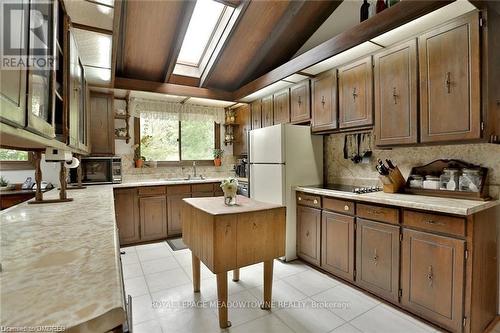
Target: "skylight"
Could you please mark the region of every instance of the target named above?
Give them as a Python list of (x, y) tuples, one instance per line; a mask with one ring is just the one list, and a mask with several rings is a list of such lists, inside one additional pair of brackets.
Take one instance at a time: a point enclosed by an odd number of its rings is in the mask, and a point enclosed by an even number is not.
[(198, 0), (196, 4), (186, 33), (177, 61), (185, 65), (198, 66), (211, 38), (226, 6), (221, 3), (210, 0)]
[(173, 73), (181, 75), (201, 78), (206, 69), (211, 66), (216, 55), (220, 51), (225, 39), (228, 35), (233, 26), (240, 11), (238, 9), (236, 15), (233, 15), (236, 9), (213, 0), (197, 0), (177, 60)]

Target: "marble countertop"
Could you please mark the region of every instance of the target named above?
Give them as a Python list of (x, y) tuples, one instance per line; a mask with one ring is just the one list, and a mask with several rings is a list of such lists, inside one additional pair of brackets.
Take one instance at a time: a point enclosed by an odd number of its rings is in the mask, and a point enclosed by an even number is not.
[(178, 180), (166, 180), (168, 179), (162, 180), (144, 180), (132, 182), (125, 182), (118, 184), (113, 184), (113, 188), (126, 188), (133, 187), (152, 186), (173, 185), (192, 184), (213, 183), (220, 182), (227, 178), (205, 178), (207, 179), (185, 180), (186, 179)]
[[(68, 196), (75, 199), (71, 202), (34, 205), (29, 205), (25, 202), (0, 212), (0, 231), (1, 235), (0, 258), (2, 269), (0, 276), (1, 291), (0, 289), (1, 307), (0, 322), (2, 326), (31, 327), (46, 325), (57, 325), (71, 332), (105, 332), (125, 322), (125, 309), (120, 262), (119, 243), (115, 221), (112, 185), (98, 185), (79, 190), (68, 191)], [(58, 198), (59, 191), (54, 190), (44, 194), (44, 199)]]
[(280, 208), (285, 206), (262, 202), (251, 199), (244, 196), (238, 195), (237, 198), (237, 204), (233, 206), (228, 206), (224, 204), (224, 197), (213, 197), (191, 198), (182, 199), (188, 204), (211, 215), (221, 215), (245, 213), (249, 212), (266, 210)]
[(314, 194), (335, 197), (350, 200), (396, 206), (445, 213), (467, 216), (498, 205), (500, 204), (500, 200), (480, 201), (459, 199), (427, 196), (407, 194), (396, 194), (380, 192), (367, 193), (363, 194), (357, 194), (349, 192), (333, 190), (304, 186), (298, 186), (294, 188), (298, 191)]

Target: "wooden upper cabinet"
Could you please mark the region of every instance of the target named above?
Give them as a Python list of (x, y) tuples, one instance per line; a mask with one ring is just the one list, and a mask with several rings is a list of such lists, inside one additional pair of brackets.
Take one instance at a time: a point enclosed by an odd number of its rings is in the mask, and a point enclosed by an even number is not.
[(335, 129), (338, 127), (337, 122), (337, 74), (336, 70), (331, 70), (321, 74), (313, 79), (311, 80), (312, 100), (312, 122), (311, 127), (313, 132), (318, 132)]
[(304, 260), (316, 265), (320, 266), (321, 222), (321, 210), (300, 205), (297, 205), (297, 255)]
[(68, 57), (69, 61), (69, 66), (68, 89), (67, 95), (69, 98), (68, 108), (69, 122), (69, 146), (77, 148), (79, 139), (78, 135), (79, 133), (80, 103), (82, 87), (83, 72), (80, 65), (78, 49), (75, 36), (72, 31), (69, 31), (69, 53)]
[(369, 290), (379, 296), (394, 302), (398, 302), (399, 278), (399, 227), (382, 223), (357, 218), (356, 241), (356, 283), (360, 286)]
[(273, 118), (273, 95), (262, 98), (261, 102), (262, 118), (262, 127), (265, 127), (272, 126), (274, 121)]
[(310, 91), (310, 80), (305, 80), (295, 85), (290, 88), (290, 121), (293, 123), (297, 123), (310, 121), (311, 117)]
[(274, 117), (273, 124), (281, 124), (290, 122), (290, 97), (289, 88), (281, 91), (274, 94), (273, 97), (273, 103)]
[(114, 155), (114, 123), (113, 94), (96, 93), (92, 92), (90, 96), (90, 133), (91, 155)]
[(413, 312), (454, 332), (462, 332), (463, 304), (464, 282), (464, 261), (465, 241), (453, 238), (439, 236), (423, 232), (403, 229), (402, 254), (402, 269), (401, 273), (402, 293), (401, 304)]
[(141, 241), (154, 240), (165, 238), (167, 237), (167, 204), (165, 196), (153, 196), (149, 197), (139, 197), (140, 212)]
[(417, 45), (415, 39), (390, 48), (374, 56), (375, 99), (375, 142), (377, 146), (417, 143), (417, 134), (418, 130), (417, 117), (417, 88), (418, 84), (417, 61)]
[(250, 106), (251, 110), (251, 116), (252, 124), (251, 128), (253, 129), (257, 129), (262, 127), (262, 119), (261, 106), (261, 102), (262, 101), (259, 100), (252, 102)]
[(322, 228), (321, 232), (322, 236), (321, 245), (321, 267), (329, 272), (347, 280), (354, 281), (354, 269), (355, 249), (354, 245), (355, 241), (354, 234), (354, 217), (325, 211), (322, 212)]
[[(20, 67), (16, 69), (12, 68), (8, 70), (4, 69), (0, 69), (0, 120), (15, 126), (24, 127), (26, 120), (26, 86), (27, 72), (25, 68)], [(19, 40), (25, 42), (17, 50), (15, 56), (18, 57), (28, 54), (28, 38), (22, 38), (22, 36), (28, 36), (28, 31), (29, 23), (26, 19), (25, 15), (21, 15), (20, 20), (11, 21), (10, 28), (17, 32)], [(17, 5), (24, 7), (25, 12), (29, 12), (28, 6), (28, 2), (21, 2)]]
[(429, 32), (419, 37), (420, 98), (421, 118), (421, 142), (433, 142), (477, 139), (481, 137), (480, 87), (479, 22), (478, 13), (474, 13), (454, 20), (450, 23)]
[(140, 241), (139, 204), (136, 188), (129, 188), (125, 189), (114, 189), (115, 211), (116, 221), (119, 233), (120, 245), (129, 244)]
[(339, 92), (339, 128), (346, 128), (373, 125), (373, 103), (372, 98), (373, 82), (372, 57), (370, 56), (338, 68), (338, 74), (339, 78), (338, 82)]
[(239, 125), (234, 128), (234, 134), (233, 155), (244, 155), (248, 154), (248, 134), (250, 130), (251, 126), (250, 119), (250, 105), (245, 105), (240, 107), (235, 110), (236, 114), (236, 118), (235, 122)]

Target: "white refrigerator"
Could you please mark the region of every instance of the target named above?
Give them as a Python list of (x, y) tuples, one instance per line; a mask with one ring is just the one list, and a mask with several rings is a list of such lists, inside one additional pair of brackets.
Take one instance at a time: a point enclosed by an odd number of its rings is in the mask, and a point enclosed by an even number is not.
[(294, 186), (319, 184), (323, 183), (323, 137), (311, 134), (310, 127), (286, 124), (281, 124), (250, 131), (249, 147), (250, 151), (249, 157), (250, 171), (249, 179), (250, 185), (250, 198), (260, 201), (286, 205), (286, 251), (285, 260), (290, 261), (296, 259), (296, 203)]

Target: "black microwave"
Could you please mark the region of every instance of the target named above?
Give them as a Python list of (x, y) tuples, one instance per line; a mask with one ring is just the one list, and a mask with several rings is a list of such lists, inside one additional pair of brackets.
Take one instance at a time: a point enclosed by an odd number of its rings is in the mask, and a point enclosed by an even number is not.
[[(91, 184), (107, 184), (122, 183), (122, 166), (120, 157), (82, 157), (80, 163), (81, 170), (82, 184), (90, 185)], [(74, 184), (78, 183), (78, 173), (76, 168), (74, 169), (70, 169), (70, 183)]]

